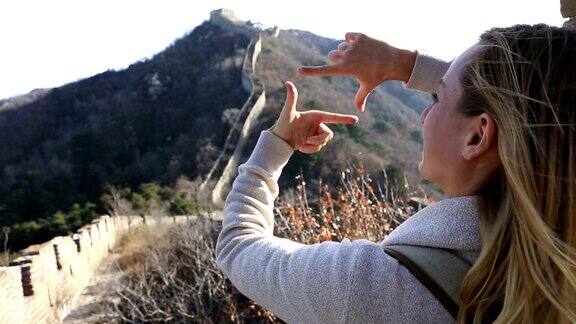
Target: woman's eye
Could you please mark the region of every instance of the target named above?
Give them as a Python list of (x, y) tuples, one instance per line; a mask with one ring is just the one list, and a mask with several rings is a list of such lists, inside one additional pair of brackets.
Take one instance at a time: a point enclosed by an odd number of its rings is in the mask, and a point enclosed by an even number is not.
[(432, 93), (432, 95), (431, 93), (432, 99), (435, 103), (439, 101), (438, 96), (436, 93)]

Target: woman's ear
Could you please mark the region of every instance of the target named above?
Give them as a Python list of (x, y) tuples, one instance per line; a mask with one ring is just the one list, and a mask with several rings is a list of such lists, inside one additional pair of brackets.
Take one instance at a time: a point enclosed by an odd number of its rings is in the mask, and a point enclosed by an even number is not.
[(462, 157), (467, 160), (472, 160), (489, 152), (491, 148), (495, 147), (497, 140), (497, 127), (495, 121), (489, 113), (483, 113), (479, 115), (471, 117), (470, 126), (466, 135), (465, 138), (464, 148), (462, 152)]

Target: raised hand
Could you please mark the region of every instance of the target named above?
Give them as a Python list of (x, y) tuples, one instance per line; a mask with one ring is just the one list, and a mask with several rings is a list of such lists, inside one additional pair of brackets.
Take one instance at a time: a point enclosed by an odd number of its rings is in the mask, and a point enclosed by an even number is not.
[(368, 95), (381, 83), (388, 80), (398, 80), (407, 82), (410, 76), (416, 57), (416, 53), (394, 47), (382, 41), (372, 38), (360, 33), (347, 33), (345, 37), (346, 41), (338, 45), (338, 49), (331, 51), (327, 56), (333, 64), (321, 66), (303, 66), (298, 69), (298, 74), (306, 76), (317, 76), (340, 75), (352, 76), (357, 79), (360, 85), (355, 97), (355, 104), (358, 111), (363, 112)]
[(289, 144), (295, 149), (305, 153), (314, 153), (319, 151), (333, 138), (334, 134), (327, 126), (327, 124), (356, 124), (358, 120), (358, 116), (334, 113), (315, 110), (305, 111), (297, 111), (296, 109), (298, 94), (296, 87), (292, 82), (288, 81), (285, 83), (287, 90), (287, 97), (283, 108), (277, 121), (269, 130), (281, 138)]

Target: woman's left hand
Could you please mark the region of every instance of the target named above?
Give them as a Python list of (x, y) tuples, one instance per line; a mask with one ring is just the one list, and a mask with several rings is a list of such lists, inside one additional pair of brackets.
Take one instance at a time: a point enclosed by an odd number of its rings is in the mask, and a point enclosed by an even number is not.
[(305, 153), (314, 153), (319, 151), (333, 138), (334, 134), (325, 124), (356, 124), (358, 120), (358, 116), (326, 112), (322, 111), (314, 110), (300, 112), (296, 110), (298, 95), (295, 85), (291, 81), (286, 81), (287, 97), (279, 118), (276, 122), (269, 130), (281, 138), (289, 144), (295, 149)]

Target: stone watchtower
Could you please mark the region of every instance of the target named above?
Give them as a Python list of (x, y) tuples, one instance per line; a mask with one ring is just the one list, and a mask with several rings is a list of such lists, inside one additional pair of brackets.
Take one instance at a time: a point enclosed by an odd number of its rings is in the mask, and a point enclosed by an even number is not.
[(251, 39), (255, 37), (260, 33), (260, 29), (253, 26), (253, 25), (241, 20), (236, 17), (233, 11), (226, 9), (219, 9), (211, 12), (210, 17), (210, 23), (214, 24), (227, 31), (235, 33), (239, 33), (245, 35)]
[(215, 19), (217, 20), (223, 18), (228, 20), (232, 22), (235, 22), (242, 23), (235, 15), (233, 11), (228, 9), (225, 9), (221, 8), (223, 9), (214, 10), (211, 12), (210, 19), (211, 21)]

